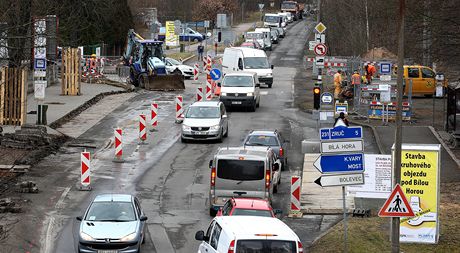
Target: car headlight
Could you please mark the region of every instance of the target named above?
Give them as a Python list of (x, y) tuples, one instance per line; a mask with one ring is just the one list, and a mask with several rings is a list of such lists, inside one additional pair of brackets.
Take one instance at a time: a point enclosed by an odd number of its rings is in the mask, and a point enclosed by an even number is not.
[(80, 232), (80, 237), (82, 240), (89, 241), (95, 241), (95, 239), (89, 235), (83, 232)]
[(254, 93), (253, 92), (249, 92), (248, 91), (247, 96), (254, 96)]
[(120, 241), (125, 242), (130, 241), (134, 241), (132, 240), (136, 239), (136, 233), (132, 233), (120, 239)]
[(187, 125), (182, 125), (182, 130), (185, 131), (191, 131), (191, 127)]
[(272, 76), (272, 73), (268, 73), (267, 76)]
[(217, 131), (220, 129), (220, 125), (214, 125), (216, 126), (212, 126), (211, 125), (210, 130)]
[(221, 96), (227, 96), (227, 93), (221, 93)]

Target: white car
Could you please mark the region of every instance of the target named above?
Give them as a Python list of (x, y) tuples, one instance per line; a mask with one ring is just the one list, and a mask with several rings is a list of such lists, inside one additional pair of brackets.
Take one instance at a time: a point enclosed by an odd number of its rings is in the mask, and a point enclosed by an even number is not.
[(193, 77), (193, 67), (186, 65), (172, 58), (167, 58), (169, 57), (165, 58), (165, 64), (168, 74), (182, 74), (185, 78), (189, 78)]

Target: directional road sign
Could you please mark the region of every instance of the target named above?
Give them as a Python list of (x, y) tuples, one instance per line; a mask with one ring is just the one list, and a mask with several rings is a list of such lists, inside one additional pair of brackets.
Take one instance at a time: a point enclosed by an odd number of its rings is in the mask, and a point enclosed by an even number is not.
[(314, 48), (314, 53), (318, 56), (325, 56), (327, 52), (327, 46), (324, 44), (321, 43), (317, 44)]
[(399, 184), (396, 185), (389, 197), (384, 204), (380, 210), (377, 216), (384, 217), (413, 217), (414, 213), (406, 197)]
[(358, 126), (359, 127), (345, 127), (339, 126), (341, 127), (329, 128), (324, 128), (320, 129), (320, 140), (328, 140), (347, 139), (362, 139), (363, 135), (362, 131), (362, 127)]
[(212, 80), (214, 80), (215, 81), (220, 79), (221, 77), (221, 71), (218, 69), (212, 69), (210, 72), (210, 73)]
[(352, 140), (350, 141), (339, 141), (325, 142), (321, 142), (321, 153), (334, 153), (353, 152), (362, 152), (363, 150), (363, 141), (361, 140)]
[(360, 154), (350, 154), (328, 155), (322, 155), (314, 162), (314, 166), (322, 173), (343, 173), (341, 174), (350, 173), (364, 172), (364, 156), (361, 152)]
[(363, 173), (354, 173), (354, 174), (332, 175), (323, 175), (314, 181), (317, 184), (323, 187), (334, 186), (356, 185), (364, 184), (364, 177)]

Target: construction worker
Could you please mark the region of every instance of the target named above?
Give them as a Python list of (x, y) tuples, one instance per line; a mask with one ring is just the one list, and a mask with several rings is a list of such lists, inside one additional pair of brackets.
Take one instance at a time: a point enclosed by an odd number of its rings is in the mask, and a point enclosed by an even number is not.
[(96, 54), (92, 54), (90, 59), (89, 62), (89, 71), (91, 74), (95, 74), (96, 72), (97, 63)]
[(354, 95), (355, 99), (359, 99), (360, 93), (361, 77), (357, 69), (356, 71), (355, 69), (354, 73), (351, 78), (352, 86), (354, 90)]
[(366, 72), (366, 77), (368, 85), (369, 84), (371, 84), (372, 79), (375, 73), (376, 73), (376, 69), (373, 63), (369, 64), (367, 64), (365, 68)]
[(339, 99), (339, 95), (340, 95), (342, 91), (342, 86), (341, 88), (342, 82), (342, 71), (339, 69), (335, 75), (334, 73), (334, 89), (335, 87), (334, 93), (334, 97), (335, 99)]

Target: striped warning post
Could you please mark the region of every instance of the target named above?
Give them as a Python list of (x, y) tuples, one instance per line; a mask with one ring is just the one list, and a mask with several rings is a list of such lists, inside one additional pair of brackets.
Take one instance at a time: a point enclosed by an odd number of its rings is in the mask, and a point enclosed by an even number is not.
[(146, 139), (147, 139), (146, 126), (146, 115), (144, 114), (140, 114), (139, 117), (139, 134), (140, 144), (144, 144)]
[(151, 127), (152, 127), (150, 131), (155, 131), (158, 126), (158, 122), (157, 118), (158, 114), (158, 104), (155, 102), (154, 101), (151, 105)]
[(117, 127), (114, 131), (114, 135), (115, 139), (114, 141), (115, 145), (115, 156), (114, 161), (117, 162), (123, 162), (122, 155), (123, 155), (122, 146), (122, 129), (118, 128)]
[(199, 72), (199, 66), (197, 62), (195, 65), (194, 63), (194, 71), (193, 69), (194, 79), (192, 79), (196, 81), (198, 80)]
[(207, 57), (207, 59), (206, 70), (208, 74), (211, 70), (212, 64), (212, 58), (209, 54)]
[(290, 216), (296, 216), (301, 215), (300, 195), (301, 179), (299, 176), (292, 176), (291, 179), (291, 197), (290, 212)]
[(88, 190), (91, 189), (90, 186), (91, 180), (90, 180), (91, 160), (90, 152), (87, 152), (86, 150), (83, 152), (81, 152), (81, 185), (80, 189), (84, 189)]
[(211, 100), (212, 98), (212, 80), (210, 74), (207, 74), (206, 85), (206, 100)]
[(203, 101), (203, 87), (197, 87), (196, 100), (196, 101), (200, 102), (198, 101)]
[(181, 95), (177, 95), (175, 99), (176, 109), (176, 123), (181, 123), (183, 119), (183, 97)]

